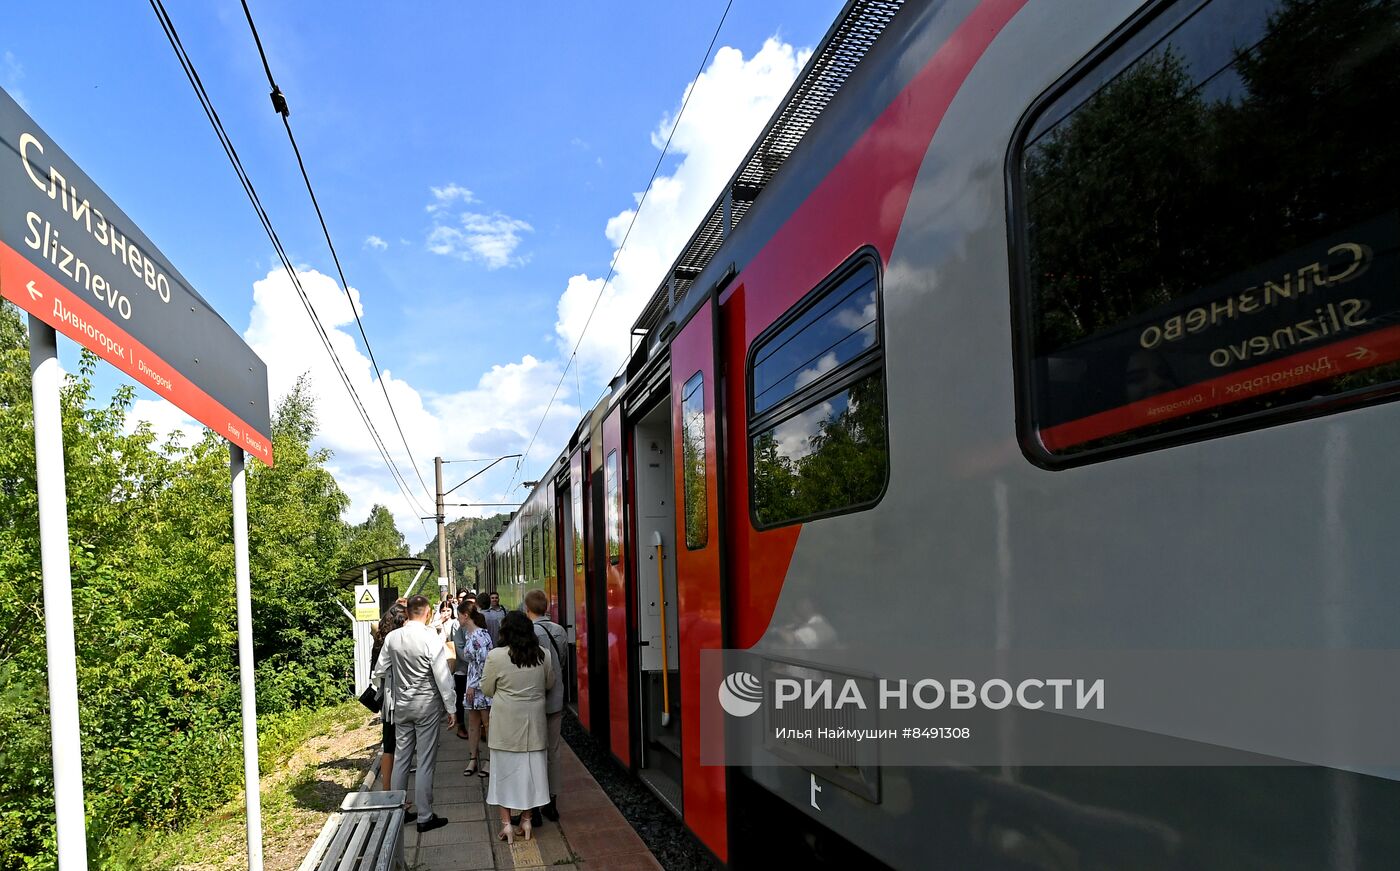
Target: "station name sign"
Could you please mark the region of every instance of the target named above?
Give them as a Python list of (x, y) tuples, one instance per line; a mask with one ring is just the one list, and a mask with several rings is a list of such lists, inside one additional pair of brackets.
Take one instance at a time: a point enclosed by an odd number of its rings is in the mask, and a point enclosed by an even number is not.
[(266, 365), (188, 283), (115, 203), (39, 128), (7, 93), (0, 93), (0, 295), (106, 360), (223, 437), (270, 465), (272, 458)]

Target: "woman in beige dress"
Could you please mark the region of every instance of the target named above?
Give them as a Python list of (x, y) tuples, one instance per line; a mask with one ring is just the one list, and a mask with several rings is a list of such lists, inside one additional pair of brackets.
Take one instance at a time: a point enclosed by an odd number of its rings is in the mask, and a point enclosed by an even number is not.
[(512, 842), (519, 824), (527, 841), (532, 837), (530, 816), (520, 814), (549, 802), (545, 694), (558, 678), (554, 655), (540, 646), (529, 617), (518, 611), (510, 611), (502, 621), (498, 646), (488, 654), (481, 680), (481, 691), (491, 698), (492, 711), (488, 742), (491, 753), (491, 775), (488, 783), (487, 802), (498, 806), (502, 828), (498, 838)]

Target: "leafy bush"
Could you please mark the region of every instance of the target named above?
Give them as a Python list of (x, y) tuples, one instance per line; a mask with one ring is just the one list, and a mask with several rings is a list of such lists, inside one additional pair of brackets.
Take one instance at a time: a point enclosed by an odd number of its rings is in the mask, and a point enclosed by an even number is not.
[[(72, 607), (78, 660), (81, 736), (90, 854), (97, 868), (128, 833), (179, 829), (235, 796), (243, 788), (227, 448), (212, 432), (193, 445), (158, 444), (146, 425), (126, 431), (132, 388), (120, 387), (105, 405), (95, 401), (90, 378), (97, 359), (86, 353), (62, 395), (73, 587), (72, 602), (44, 603), (39, 558), (27, 344), (18, 312), (6, 302), (0, 308), (0, 713), (0, 871), (54, 868), (53, 789), (47, 700), (44, 613), (47, 607)], [(273, 426), (274, 468), (251, 464), (248, 476), (254, 655), (264, 764), (296, 737), (315, 709), (344, 701), (350, 693), (352, 660), (348, 623), (334, 603), (349, 597), (333, 583), (339, 570), (369, 559), (407, 554), (402, 536), (377, 522), (351, 526), (341, 519), (349, 501), (326, 468), (330, 453), (311, 447), (317, 423), (307, 385), (302, 381), (277, 407)]]

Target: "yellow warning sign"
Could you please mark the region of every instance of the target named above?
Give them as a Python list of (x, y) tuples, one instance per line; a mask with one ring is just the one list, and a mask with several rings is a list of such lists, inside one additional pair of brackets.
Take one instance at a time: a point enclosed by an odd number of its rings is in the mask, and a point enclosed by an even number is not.
[(373, 584), (355, 586), (355, 620), (360, 621), (376, 621), (380, 618), (379, 595), (378, 586)]

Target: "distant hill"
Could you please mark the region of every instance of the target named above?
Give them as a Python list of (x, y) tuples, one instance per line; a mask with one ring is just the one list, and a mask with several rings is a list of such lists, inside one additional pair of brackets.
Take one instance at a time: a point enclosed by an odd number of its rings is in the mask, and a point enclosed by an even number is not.
[[(487, 553), (492, 538), (509, 518), (509, 514), (499, 514), (484, 518), (462, 518), (446, 523), (449, 556), (457, 579), (458, 589), (475, 585), (476, 566)], [(436, 565), (438, 557), (438, 538), (434, 535), (417, 557), (430, 560)]]

